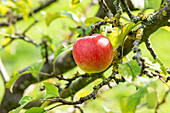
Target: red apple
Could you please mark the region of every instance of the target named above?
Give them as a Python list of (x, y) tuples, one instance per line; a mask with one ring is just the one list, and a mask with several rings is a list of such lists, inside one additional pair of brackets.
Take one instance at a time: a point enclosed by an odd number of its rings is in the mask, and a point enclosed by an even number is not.
[(76, 63), (82, 70), (88, 73), (97, 73), (103, 71), (108, 68), (111, 63), (113, 59), (113, 48), (109, 40), (104, 36), (100, 34), (94, 34), (91, 36), (86, 36), (77, 40), (74, 45), (73, 48), (73, 56)]

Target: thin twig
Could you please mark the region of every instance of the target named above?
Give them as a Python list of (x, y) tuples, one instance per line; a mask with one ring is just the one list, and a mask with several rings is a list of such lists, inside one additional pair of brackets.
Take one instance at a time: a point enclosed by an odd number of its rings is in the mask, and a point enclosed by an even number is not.
[(108, 16), (111, 20), (113, 18), (113, 14), (111, 12), (109, 8), (105, 2), (105, 0), (101, 0), (101, 3), (105, 13), (107, 13)]
[(155, 113), (159, 113), (158, 112), (160, 105), (164, 104), (166, 101), (166, 99), (170, 91), (170, 90), (167, 90), (165, 93), (165, 94), (161, 102), (157, 102), (159, 103), (157, 104), (155, 109)]
[(136, 20), (135, 17), (131, 12), (125, 0), (120, 0), (123, 8), (127, 13), (129, 17), (131, 20), (131, 21), (135, 21)]
[(116, 83), (123, 82), (125, 82), (124, 78), (120, 79), (118, 79), (114, 76), (118, 73), (114, 71), (111, 75), (112, 76), (110, 76), (106, 79), (105, 79), (100, 83), (96, 86), (93, 87), (93, 92), (88, 95), (84, 97), (82, 97), (77, 101), (68, 101), (61, 98), (57, 98), (44, 100), (44, 101), (59, 102), (60, 102), (64, 105), (74, 105), (81, 104), (86, 101), (92, 98), (95, 99), (100, 88), (104, 86), (105, 85), (106, 85), (113, 79), (114, 79)]
[(9, 42), (2, 46), (0, 46), (0, 50), (6, 47), (14, 41), (14, 39), (10, 39), (10, 41)]
[(74, 107), (79, 109), (80, 113), (84, 113), (81, 107), (77, 106), (74, 106)]
[(39, 21), (36, 20), (24, 30), (23, 33), (24, 34), (34, 25)]
[(149, 39), (148, 38), (145, 42), (145, 44), (147, 48), (150, 52), (153, 58), (156, 59), (158, 57), (153, 49), (151, 45), (151, 43)]
[(60, 103), (62, 104), (59, 104), (48, 109), (45, 111), (49, 111), (57, 107), (64, 105), (65, 104)]
[(10, 79), (10, 78), (2, 62), (1, 57), (0, 60), (0, 72), (2, 76), (5, 83), (9, 81)]

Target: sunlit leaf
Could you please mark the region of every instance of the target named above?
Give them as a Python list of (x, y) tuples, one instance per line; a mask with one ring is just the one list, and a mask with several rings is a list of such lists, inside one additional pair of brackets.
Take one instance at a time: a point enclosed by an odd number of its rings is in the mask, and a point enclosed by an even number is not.
[(160, 7), (162, 0), (132, 0), (132, 4), (133, 4), (135, 8), (139, 8), (142, 12), (143, 9), (143, 11), (147, 9), (151, 9), (158, 10)]
[(80, 0), (71, 0), (71, 5), (74, 5), (72, 6), (77, 5), (80, 3)]
[(25, 74), (32, 73), (34, 77), (38, 77), (37, 76), (41, 68), (44, 63), (45, 62), (38, 62), (40, 63), (36, 63), (30, 67), (24, 72), (20, 74), (16, 71), (14, 71), (12, 78), (6, 83), (6, 87), (10, 89), (11, 92), (13, 92), (12, 89), (13, 89), (13, 85), (18, 78)]
[(37, 99), (29, 96), (24, 96), (24, 98), (23, 96), (19, 102), (20, 106), (10, 112), (11, 113), (19, 113), (20, 110), (29, 103), (36, 100)]
[(137, 105), (141, 104), (140, 103), (140, 101), (143, 96), (146, 92), (146, 87), (140, 87), (137, 92), (131, 95), (127, 98), (125, 98), (121, 99), (120, 104), (122, 113), (135, 113)]
[(80, 22), (80, 19), (78, 18), (76, 14), (70, 11), (62, 13), (56, 12), (58, 13), (49, 13), (47, 14), (46, 23), (48, 25), (54, 20), (58, 18), (68, 18), (72, 20), (77, 23)]
[(44, 84), (46, 91), (46, 97), (44, 98), (57, 97), (59, 95), (58, 92), (58, 88), (52, 84), (48, 82), (44, 82), (43, 84)]
[(63, 45), (59, 45), (55, 51), (54, 54), (54, 59), (55, 59), (63, 52), (65, 47)]
[(38, 77), (38, 73), (33, 73), (35, 72), (39, 72), (42, 67), (44, 63), (43, 61), (39, 62), (34, 64), (25, 71), (25, 72), (29, 71), (27, 72), (32, 72), (32, 74), (36, 79)]
[(21, 74), (18, 73), (13, 76), (6, 84), (6, 88), (9, 88), (11, 92), (13, 92), (12, 87), (13, 89), (13, 85), (17, 79), (21, 76), (25, 74), (32, 73), (30, 72), (24, 72)]
[(135, 8), (137, 8), (141, 10), (144, 9), (145, 4), (144, 0), (131, 0), (131, 1)]
[(157, 103), (157, 92), (155, 91), (153, 91), (147, 94), (147, 99), (148, 105), (146, 106), (150, 109), (156, 108), (155, 107)]
[(6, 32), (5, 33), (10, 35), (14, 34), (15, 30), (15, 29), (13, 25), (10, 25), (6, 30)]
[(78, 92), (77, 92), (75, 96), (79, 99), (82, 97), (86, 96), (92, 92), (89, 90), (84, 89), (82, 90)]
[(72, 50), (73, 49), (73, 45), (67, 46), (69, 47), (63, 47), (65, 46), (62, 45), (58, 46), (58, 47), (55, 52), (54, 55), (54, 62), (52, 63), (56, 63), (55, 62), (58, 58), (60, 56)]
[(115, 30), (111, 33), (110, 34), (108, 37), (108, 38), (110, 41), (114, 49), (119, 46), (117, 45), (120, 45), (119, 38), (118, 39), (119, 33), (119, 31), (117, 30)]
[(152, 62), (153, 61), (151, 61), (147, 58), (145, 58), (145, 61), (147, 65), (148, 65), (150, 70), (155, 71), (156, 70), (160, 72), (162, 72), (162, 74), (167, 75), (167, 72), (165, 67), (162, 61), (158, 58), (156, 58), (156, 60)]
[(96, 23), (103, 20), (102, 18), (96, 17), (90, 17), (86, 19), (85, 22), (86, 26), (88, 26), (92, 24)]
[(9, 10), (8, 7), (4, 6), (5, 5), (0, 4), (0, 13), (3, 15), (5, 15), (8, 11)]
[(145, 3), (144, 10), (147, 9), (151, 9), (149, 8), (156, 10), (158, 10), (160, 7), (162, 0), (144, 0), (144, 5)]
[(29, 109), (24, 113), (47, 113), (43, 108), (37, 107), (33, 107)]
[(126, 38), (126, 35), (135, 27), (141, 23), (141, 21), (137, 22), (139, 23), (135, 23), (131, 22), (128, 26), (124, 26), (121, 31), (120, 40), (121, 46), (123, 44)]
[(170, 32), (170, 27), (168, 26), (165, 26), (163, 27), (162, 28)]
[(161, 71), (166, 75), (167, 75), (167, 71), (164, 64), (163, 63), (159, 58), (155, 58), (157, 59), (152, 63), (159, 63)]
[(52, 14), (54, 13), (49, 13), (47, 14), (46, 23), (48, 25), (54, 20), (58, 18), (64, 18), (65, 16), (57, 12), (57, 13)]
[(119, 67), (119, 74), (121, 74), (123, 76), (131, 76), (133, 80), (134, 80), (134, 79), (138, 74), (139, 76), (140, 71), (140, 67), (139, 67), (137, 62), (134, 60), (132, 60), (123, 64), (120, 64)]

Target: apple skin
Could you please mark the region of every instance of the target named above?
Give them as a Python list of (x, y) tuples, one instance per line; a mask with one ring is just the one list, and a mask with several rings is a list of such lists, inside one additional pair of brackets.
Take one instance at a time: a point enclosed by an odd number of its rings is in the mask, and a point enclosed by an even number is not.
[(73, 56), (76, 63), (82, 70), (88, 73), (98, 73), (103, 71), (109, 67), (113, 59), (113, 48), (111, 42), (104, 36), (100, 34), (94, 34), (90, 36), (86, 36), (77, 40), (73, 46)]

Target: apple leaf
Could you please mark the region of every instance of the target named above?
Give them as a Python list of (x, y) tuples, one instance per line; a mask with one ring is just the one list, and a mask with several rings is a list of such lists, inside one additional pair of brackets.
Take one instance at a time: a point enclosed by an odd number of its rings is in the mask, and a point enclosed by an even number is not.
[(34, 64), (25, 71), (26, 73), (27, 71), (32, 73), (32, 75), (36, 78), (38, 78), (38, 73), (42, 67), (44, 63), (44, 61), (42, 61)]
[(48, 112), (43, 109), (44, 108), (37, 107), (33, 107), (29, 109), (24, 113), (46, 113)]
[(170, 27), (168, 26), (163, 26), (162, 28), (168, 31), (169, 33), (170, 31)]
[(13, 92), (12, 87), (13, 89), (13, 85), (17, 79), (21, 76), (25, 74), (32, 73), (31, 71), (27, 71), (27, 72), (20, 73), (22, 74), (17, 73), (14, 75), (13, 76), (6, 84), (6, 88), (9, 88), (11, 92)]
[(87, 26), (85, 32), (86, 36), (88, 36), (92, 28), (90, 27), (92, 26), (88, 26), (88, 28)]
[(155, 108), (155, 107), (157, 103), (157, 92), (155, 91), (151, 91), (153, 92), (149, 92), (147, 95), (147, 101), (148, 103), (147, 108), (151, 109)]
[(167, 78), (165, 76), (167, 75), (167, 71), (162, 61), (158, 58), (156, 58), (156, 60), (152, 62), (153, 61), (151, 61), (147, 58), (145, 58), (145, 63), (150, 67), (148, 69), (152, 71), (156, 71), (154, 70), (158, 71), (164, 75), (166, 75), (163, 77)]
[(58, 91), (57, 87), (48, 82), (45, 82), (43, 83), (46, 89), (46, 97), (44, 98), (57, 97), (59, 95), (58, 92)]
[(127, 27), (125, 26), (122, 28), (120, 36), (120, 42), (122, 46), (125, 40), (126, 40), (126, 36), (130, 31), (141, 23), (141, 21), (140, 21), (136, 23), (131, 22)]
[(140, 102), (140, 101), (143, 96), (146, 92), (146, 87), (140, 87), (137, 92), (131, 95), (127, 98), (121, 98), (120, 101), (120, 105), (122, 113), (135, 113), (135, 111), (138, 104), (139, 106)]
[(38, 99), (28, 96), (24, 96), (24, 98), (23, 96), (19, 102), (20, 106), (13, 110), (8, 113), (19, 113), (20, 110), (29, 103), (33, 101), (36, 101)]
[(145, 0), (139, 0), (141, 1), (137, 0), (131, 0), (132, 3), (134, 7), (140, 9), (140, 10), (144, 9), (145, 4), (144, 1)]
[(102, 18), (96, 17), (88, 17), (90, 18), (86, 18), (85, 22), (86, 26), (88, 26), (95, 23), (103, 20)]
[(64, 47), (64, 45), (60, 45), (60, 47), (59, 45), (54, 54), (54, 59), (53, 64), (55, 64), (55, 63), (59, 56), (60, 56), (70, 51), (72, 51), (73, 47), (73, 45), (69, 45), (68, 47)]
[(132, 80), (134, 80), (137, 75), (139, 75), (140, 71), (140, 68), (135, 60), (132, 60), (123, 64), (119, 64), (119, 73), (123, 76), (127, 76), (125, 75), (129, 76), (132, 76)]
[(160, 7), (162, 0), (131, 0), (133, 5), (134, 5), (135, 8), (139, 8), (142, 12), (143, 11), (147, 9), (151, 9), (158, 10)]
[(166, 75), (167, 75), (167, 71), (164, 64), (163, 63), (159, 58), (155, 58), (157, 59), (152, 63), (159, 63), (161, 71)]
[(9, 10), (9, 9), (6, 5), (0, 4), (0, 12), (2, 15), (2, 16), (6, 14)]
[(114, 49), (120, 45), (119, 38), (119, 31), (117, 30), (115, 30), (111, 33), (110, 34), (108, 37), (108, 38), (110, 41)]
[(142, 10), (150, 9), (150, 8), (155, 10), (159, 10), (162, 0), (144, 0), (144, 9)]
[(6, 87), (9, 88), (12, 93), (13, 91), (12, 92), (13, 85), (18, 78), (25, 74), (32, 73), (34, 77), (38, 77), (38, 74), (41, 68), (44, 63), (43, 61), (41, 62), (36, 63), (30, 67), (24, 72), (20, 74), (19, 73), (18, 71), (14, 71), (13, 74), (12, 78), (6, 83)]
[(80, 20), (75, 13), (74, 13), (70, 11), (62, 13), (56, 12), (58, 13), (49, 13), (47, 14), (46, 23), (48, 25), (54, 20), (58, 18), (68, 18), (72, 20), (76, 23), (79, 23), (80, 21)]
[(80, 2), (80, 0), (71, 0), (71, 5), (73, 5), (74, 6), (79, 4)]

